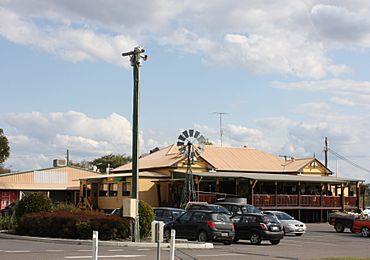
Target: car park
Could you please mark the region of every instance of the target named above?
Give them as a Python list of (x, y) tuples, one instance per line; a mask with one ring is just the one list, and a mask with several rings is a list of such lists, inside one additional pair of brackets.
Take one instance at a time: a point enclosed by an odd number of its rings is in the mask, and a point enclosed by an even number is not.
[(236, 242), (241, 239), (244, 240), (250, 240), (251, 244), (256, 245), (260, 244), (264, 240), (269, 240), (271, 244), (275, 245), (279, 244), (281, 239), (283, 239), (284, 235), (283, 228), (281, 224), (277, 218), (273, 215), (266, 215), (259, 213), (245, 213), (247, 214), (236, 215), (230, 218), (234, 222), (235, 232), (235, 236), (234, 241)]
[(277, 218), (283, 226), (284, 235), (288, 233), (295, 234), (296, 236), (300, 236), (304, 234), (306, 231), (306, 225), (302, 222), (298, 220), (295, 219), (290, 215), (284, 212), (280, 211), (265, 211), (262, 213), (266, 214), (270, 214), (276, 216)]
[(261, 210), (258, 208), (250, 204), (237, 202), (227, 201), (219, 201), (214, 204), (219, 205), (220, 205), (224, 207), (228, 210), (229, 210), (232, 215), (242, 214), (247, 213), (261, 213)]
[(155, 207), (153, 209), (156, 221), (162, 221), (166, 224), (174, 220), (185, 212), (186, 212), (184, 209), (168, 207)]
[(180, 216), (175, 220), (169, 223), (164, 226), (164, 239), (168, 241), (170, 237), (171, 233), (171, 229), (176, 230), (176, 238), (192, 240), (197, 240), (200, 242), (215, 241), (219, 241), (225, 244), (231, 244), (234, 238), (235, 233), (234, 226), (230, 219), (226, 214), (219, 212), (203, 210), (192, 210), (186, 212)]

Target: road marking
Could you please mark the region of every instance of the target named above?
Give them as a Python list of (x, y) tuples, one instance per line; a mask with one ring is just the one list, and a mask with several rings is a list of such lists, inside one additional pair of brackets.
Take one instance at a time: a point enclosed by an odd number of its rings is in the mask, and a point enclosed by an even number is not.
[(142, 249), (137, 249), (137, 251), (149, 251), (153, 249), (145, 248), (140, 248)]
[(111, 249), (107, 251), (115, 252), (117, 252), (126, 251), (124, 249)]
[(10, 253), (28, 253), (32, 251), (24, 250), (18, 250), (16, 251), (5, 251), (3, 252)]
[[(98, 258), (130, 258), (141, 257), (145, 257), (148, 255), (99, 255)], [(65, 259), (84, 259), (88, 258), (90, 259), (93, 257), (91, 256), (66, 256)]]
[(48, 252), (63, 252), (65, 250), (45, 250)]
[(80, 252), (92, 252), (92, 249), (88, 250), (77, 250)]
[(206, 255), (197, 255), (197, 257), (219, 257), (223, 256), (221, 257), (228, 256), (241, 256), (246, 254), (231, 253), (233, 254), (222, 254)]

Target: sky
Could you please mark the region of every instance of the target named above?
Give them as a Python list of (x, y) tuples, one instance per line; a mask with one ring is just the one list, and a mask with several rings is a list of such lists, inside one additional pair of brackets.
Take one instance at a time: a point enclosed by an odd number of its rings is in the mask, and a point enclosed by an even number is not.
[(252, 147), (280, 156), (292, 156), (296, 158), (315, 157), (324, 162), (324, 138), (329, 138), (329, 168), (339, 177), (357, 178), (370, 182), (370, 65), (370, 1), (358, 0), (306, 0), (264, 1), (204, 0), (144, 0), (140, 1), (116, 0), (27, 0), (0, 0), (0, 126), (9, 140), (11, 155), (4, 165), (14, 171), (51, 167), (53, 159), (64, 159), (68, 148), (72, 161), (92, 160), (108, 154), (131, 154), (132, 110), (133, 78), (129, 58), (120, 55), (142, 45), (148, 57), (140, 69), (140, 154), (175, 143), (179, 134), (185, 129), (196, 129), (216, 145), (220, 145), (220, 115), (214, 112), (222, 112), (223, 146)]

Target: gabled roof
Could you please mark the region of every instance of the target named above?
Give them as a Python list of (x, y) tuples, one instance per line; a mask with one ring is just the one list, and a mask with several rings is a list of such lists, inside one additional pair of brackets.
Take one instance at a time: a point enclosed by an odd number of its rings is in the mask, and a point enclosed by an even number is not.
[[(203, 152), (199, 156), (210, 165), (210, 167), (217, 171), (229, 171), (252, 172), (279, 173), (292, 173), (301, 172), (305, 166), (316, 160), (325, 168), (318, 160), (314, 158), (300, 159), (286, 160), (268, 153), (253, 148), (239, 147), (222, 147), (211, 145), (206, 145)], [(180, 161), (184, 159), (184, 155), (180, 155), (176, 145), (172, 145), (139, 159), (139, 166), (140, 170), (148, 170), (153, 169), (173, 167)], [(111, 171), (114, 173), (131, 171), (131, 163), (129, 163)], [(330, 172), (328, 168), (326, 172)]]
[[(185, 158), (180, 154), (178, 150), (176, 145), (171, 145), (169, 146), (147, 155), (139, 159), (139, 164), (140, 170), (151, 169), (163, 168), (170, 167), (174, 165), (178, 162)], [(123, 172), (131, 171), (132, 167), (132, 162), (127, 164), (123, 165), (116, 168), (111, 171), (112, 173)]]

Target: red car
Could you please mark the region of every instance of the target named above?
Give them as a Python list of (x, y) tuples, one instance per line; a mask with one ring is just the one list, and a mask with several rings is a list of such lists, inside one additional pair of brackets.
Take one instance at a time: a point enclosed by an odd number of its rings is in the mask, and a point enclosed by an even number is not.
[(370, 237), (370, 219), (357, 219), (353, 221), (352, 232), (357, 233), (361, 233), (361, 236), (366, 237)]

